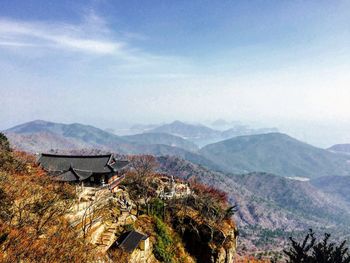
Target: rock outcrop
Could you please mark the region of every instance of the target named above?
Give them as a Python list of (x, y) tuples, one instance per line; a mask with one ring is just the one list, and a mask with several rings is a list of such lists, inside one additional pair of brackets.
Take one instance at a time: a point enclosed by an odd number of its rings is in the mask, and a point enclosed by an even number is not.
[(194, 256), (199, 263), (203, 262), (210, 263), (233, 263), (236, 250), (237, 230), (235, 226), (229, 222), (224, 222), (219, 226), (213, 226), (207, 223), (202, 223), (188, 216), (186, 216), (182, 222), (174, 221), (173, 224), (178, 226), (181, 225), (182, 238), (186, 248), (190, 254)]

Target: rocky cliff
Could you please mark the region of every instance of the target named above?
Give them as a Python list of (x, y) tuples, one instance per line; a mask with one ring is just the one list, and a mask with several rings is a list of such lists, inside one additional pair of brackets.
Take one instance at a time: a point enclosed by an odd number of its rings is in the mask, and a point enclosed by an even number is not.
[[(220, 191), (214, 188), (206, 186), (196, 182), (187, 181), (176, 179), (163, 175), (154, 175), (145, 182), (143, 177), (139, 177), (135, 174), (129, 174), (123, 184), (130, 197), (136, 204), (139, 210), (138, 214), (142, 214), (135, 223), (136, 228), (140, 231), (150, 236), (150, 241), (154, 256), (160, 262), (182, 262), (229, 263), (234, 262), (234, 257), (236, 253), (238, 230), (232, 218), (233, 208), (229, 205), (226, 193)], [(143, 194), (139, 196), (138, 191)], [(146, 185), (147, 191), (144, 190)]]
[(237, 229), (233, 225), (226, 222), (221, 225), (213, 226), (207, 223), (201, 223), (189, 216), (186, 216), (184, 222), (182, 223), (183, 227), (183, 241), (187, 250), (197, 259), (197, 262), (220, 263), (230, 263), (234, 262), (234, 257), (236, 253), (237, 239)]

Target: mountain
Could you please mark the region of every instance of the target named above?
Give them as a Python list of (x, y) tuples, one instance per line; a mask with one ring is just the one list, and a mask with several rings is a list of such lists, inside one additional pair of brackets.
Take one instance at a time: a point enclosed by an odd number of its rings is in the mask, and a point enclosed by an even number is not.
[(6, 135), (9, 139), (13, 148), (24, 151), (32, 153), (49, 152), (55, 149), (67, 150), (76, 149), (93, 149), (93, 146), (91, 145), (75, 139), (68, 139), (62, 136), (49, 132), (44, 131), (42, 132), (38, 132), (26, 134), (19, 134), (12, 132), (6, 132)]
[[(164, 157), (157, 157), (163, 172), (167, 171), (172, 173), (183, 179), (195, 179), (207, 184), (223, 190), (227, 192), (232, 202), (237, 203), (241, 208), (238, 220), (242, 225), (263, 222), (261, 226), (265, 227), (278, 228), (284, 227), (289, 229), (290, 225), (283, 223), (283, 221), (296, 220), (302, 225), (308, 221), (323, 222), (343, 222), (350, 219), (341, 216), (350, 211), (350, 207), (341, 207), (334, 203), (334, 198), (308, 182), (294, 180), (271, 174), (259, 172), (244, 174), (229, 174), (211, 171), (200, 165), (195, 164), (177, 157)], [(271, 213), (273, 209), (278, 207), (278, 211), (290, 212), (293, 216), (290, 215), (286, 218), (265, 217), (263, 213), (256, 217), (252, 214), (264, 207), (271, 207), (266, 209), (265, 213)], [(254, 203), (253, 199), (259, 203), (260, 208), (248, 209), (243, 206), (245, 205), (249, 206)], [(249, 202), (245, 201), (248, 197)]]
[(266, 173), (253, 173), (237, 175), (215, 172), (177, 157), (157, 157), (162, 171), (187, 180), (195, 180), (222, 190), (228, 193), (229, 200), (234, 204), (238, 204), (238, 210), (234, 217), (240, 231), (240, 250), (248, 251), (281, 249), (288, 241), (288, 237), (293, 234), (295, 236), (311, 227), (315, 230), (329, 229), (339, 237), (350, 233), (348, 227), (350, 206), (339, 203), (337, 198), (322, 191), (308, 182), (298, 181)]
[[(188, 140), (193, 142), (201, 147), (209, 144), (217, 142), (234, 137), (245, 135), (261, 134), (275, 132), (279, 131), (275, 128), (264, 128), (256, 129), (250, 128), (245, 125), (237, 124), (236, 122), (230, 123), (223, 120), (218, 120), (212, 123), (213, 127), (218, 128), (220, 130), (213, 129), (203, 125), (199, 124), (190, 124), (178, 121), (175, 121), (169, 124), (165, 124), (145, 132), (152, 133), (165, 133), (170, 134), (181, 137)], [(221, 129), (226, 127), (231, 127), (223, 130)]]
[(232, 128), (226, 130), (221, 133), (221, 136), (226, 139), (239, 136), (250, 135), (263, 134), (270, 133), (274, 133), (278, 132), (278, 129), (276, 128), (264, 128), (254, 129), (247, 127), (249, 126), (241, 125), (237, 125)]
[[(305, 177), (309, 178), (334, 175), (350, 175), (350, 167), (349, 156), (342, 154), (338, 154), (303, 143), (284, 134), (274, 133), (235, 137), (206, 146), (198, 151), (194, 143), (175, 135), (164, 133), (147, 133), (129, 136), (119, 136), (89, 125), (77, 124), (65, 124), (49, 122), (39, 120), (16, 126), (5, 131), (12, 144), (16, 148), (30, 152), (68, 151), (89, 151), (93, 149), (124, 154), (140, 154), (145, 153), (159, 155), (179, 156), (193, 162), (215, 170), (236, 173), (242, 173), (258, 171), (276, 174), (287, 177)], [(205, 126), (186, 124), (177, 121), (157, 128), (165, 132), (177, 132), (184, 136), (201, 137), (218, 135), (218, 131), (213, 130)]]
[(196, 151), (198, 150), (198, 146), (190, 141), (186, 140), (181, 137), (165, 133), (142, 133), (144, 134), (139, 134), (127, 136), (123, 136), (122, 138), (128, 141), (144, 145), (161, 144), (176, 147), (181, 148), (188, 151)]
[[(64, 124), (37, 120), (16, 126), (5, 131), (6, 134), (9, 138), (11, 143), (17, 148), (31, 152), (39, 150), (42, 151), (46, 151), (57, 148), (63, 150), (75, 148), (92, 148), (118, 151), (122, 153), (126, 153), (129, 151), (134, 149), (135, 147), (127, 141), (113, 134), (89, 125), (85, 125), (76, 123), (72, 124)], [(31, 144), (28, 144), (28, 136), (31, 140)]]
[(147, 131), (157, 127), (161, 125), (153, 124), (135, 124), (131, 126), (127, 124), (122, 124), (112, 129), (114, 130), (113, 133), (120, 136), (125, 136), (138, 134), (147, 132)]
[[(103, 152), (115, 152), (119, 154), (144, 154), (180, 156), (194, 162), (207, 165), (212, 168), (218, 169), (218, 166), (206, 158), (192, 152), (197, 150), (196, 145), (179, 137), (166, 134), (142, 134), (131, 136), (119, 136), (89, 125), (77, 124), (66, 124), (56, 123), (39, 120), (30, 122), (16, 126), (5, 131), (11, 143), (12, 147), (32, 153), (43, 152), (69, 153), (88, 152), (99, 150)], [(173, 146), (176, 145), (181, 147)]]
[(165, 124), (155, 128), (146, 132), (157, 133), (165, 133), (175, 135), (191, 141), (201, 145), (207, 141), (220, 137), (220, 132), (216, 130), (210, 128), (203, 125), (188, 124), (183, 122), (175, 121), (169, 124)]
[(338, 144), (334, 145), (332, 147), (328, 148), (329, 151), (343, 153), (350, 154), (350, 144)]
[(270, 173), (288, 177), (304, 177), (309, 178), (333, 175), (339, 175), (343, 176), (350, 175), (350, 166), (349, 157), (345, 155), (335, 154), (323, 149), (317, 148), (297, 140), (287, 135), (279, 133), (264, 134), (247, 136), (241, 136), (226, 140), (203, 147), (199, 152), (202, 155), (220, 166), (222, 171), (237, 173), (242, 173), (258, 171)]
[[(232, 180), (243, 186), (255, 194), (265, 199), (273, 202), (280, 207), (282, 207), (292, 212), (296, 215), (316, 221), (324, 220), (330, 222), (337, 222), (339, 223), (347, 221), (349, 214), (345, 211), (350, 211), (350, 206), (346, 207), (341, 204), (338, 205), (337, 198), (322, 191), (308, 182), (295, 180), (271, 174), (254, 172), (254, 173), (235, 175), (232, 176)], [(350, 178), (344, 176), (344, 178)]]

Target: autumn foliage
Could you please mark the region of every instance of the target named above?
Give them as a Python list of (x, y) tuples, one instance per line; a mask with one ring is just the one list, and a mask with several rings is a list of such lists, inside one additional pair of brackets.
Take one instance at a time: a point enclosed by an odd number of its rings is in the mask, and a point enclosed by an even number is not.
[(27, 155), (23, 153), (16, 153), (12, 151), (5, 136), (0, 133), (0, 262), (85, 262), (92, 259), (89, 245), (85, 244), (83, 240), (77, 236), (76, 231), (69, 225), (64, 216), (72, 206), (75, 195), (74, 189), (72, 186), (51, 181), (44, 171), (35, 165), (33, 157)]
[(207, 220), (215, 222), (224, 220), (226, 219), (230, 221), (231, 216), (236, 212), (236, 206), (230, 206), (228, 201), (228, 197), (227, 193), (213, 187), (205, 185), (195, 181), (191, 181), (191, 188), (194, 193), (189, 201), (190, 205), (196, 209), (196, 210), (200, 211), (202, 216), (204, 216)]
[(271, 261), (267, 259), (257, 259), (251, 256), (246, 256), (244, 257), (240, 257), (235, 260), (236, 263), (270, 263)]

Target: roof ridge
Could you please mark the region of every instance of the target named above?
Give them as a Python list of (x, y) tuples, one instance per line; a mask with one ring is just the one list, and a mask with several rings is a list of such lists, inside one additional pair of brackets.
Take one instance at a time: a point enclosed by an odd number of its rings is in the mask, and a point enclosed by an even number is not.
[(72, 167), (71, 168), (72, 170), (80, 172), (88, 172), (92, 173), (92, 170), (85, 170), (79, 169)]
[(76, 158), (89, 158), (106, 157), (110, 157), (114, 155), (111, 153), (112, 154), (95, 155), (77, 155), (55, 154), (45, 153), (41, 153), (41, 156), (59, 157)]

